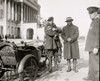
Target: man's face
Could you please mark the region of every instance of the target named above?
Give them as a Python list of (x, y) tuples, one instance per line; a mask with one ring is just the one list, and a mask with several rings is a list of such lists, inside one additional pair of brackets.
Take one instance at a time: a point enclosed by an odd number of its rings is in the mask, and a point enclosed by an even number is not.
[(72, 23), (72, 21), (68, 21), (67, 24), (67, 25), (71, 25)]
[(92, 12), (94, 13), (89, 14), (90, 18), (93, 19), (97, 16), (97, 12)]
[(52, 21), (48, 21), (49, 24), (52, 24), (54, 22)]

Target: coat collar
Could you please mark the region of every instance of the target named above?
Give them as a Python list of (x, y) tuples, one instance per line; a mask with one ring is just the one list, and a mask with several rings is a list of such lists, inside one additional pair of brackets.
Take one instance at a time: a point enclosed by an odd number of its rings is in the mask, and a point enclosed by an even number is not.
[(72, 24), (68, 25), (65, 26), (70, 27), (74, 25)]
[(98, 15), (93, 19), (99, 18), (99, 15)]

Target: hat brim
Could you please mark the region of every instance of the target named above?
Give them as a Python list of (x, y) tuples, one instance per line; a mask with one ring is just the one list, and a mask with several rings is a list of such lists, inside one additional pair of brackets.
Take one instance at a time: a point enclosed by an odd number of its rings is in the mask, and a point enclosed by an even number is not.
[(98, 7), (88, 7), (87, 9), (90, 15), (91, 14), (95, 12), (98, 12)]
[(46, 21), (53, 21), (53, 19), (49, 19)]
[(73, 19), (65, 21), (66, 22), (73, 21)]

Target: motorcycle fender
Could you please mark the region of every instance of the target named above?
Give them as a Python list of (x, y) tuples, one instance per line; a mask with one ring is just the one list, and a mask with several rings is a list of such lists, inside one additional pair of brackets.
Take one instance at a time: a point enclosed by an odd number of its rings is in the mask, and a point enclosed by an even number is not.
[(36, 60), (35, 56), (31, 54), (29, 54), (25, 56), (21, 61), (18, 68), (18, 73), (22, 73), (23, 71), (24, 66), (28, 58), (32, 57), (34, 57), (32, 58)]

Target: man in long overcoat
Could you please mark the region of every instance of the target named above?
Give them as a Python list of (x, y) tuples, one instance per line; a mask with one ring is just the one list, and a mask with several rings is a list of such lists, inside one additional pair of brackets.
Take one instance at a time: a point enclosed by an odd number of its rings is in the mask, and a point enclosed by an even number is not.
[(89, 71), (87, 81), (91, 81), (89, 80), (94, 81), (99, 81), (99, 55), (100, 51), (99, 42), (99, 35), (100, 31), (99, 30), (100, 26), (99, 23), (100, 25), (100, 20), (98, 14), (98, 8), (96, 7), (88, 7), (87, 9), (89, 13), (89, 15), (92, 21), (90, 25), (90, 26), (87, 37), (85, 50), (89, 52)]
[(80, 58), (79, 53), (78, 39), (79, 35), (79, 31), (77, 26), (76, 26), (72, 23), (73, 19), (71, 17), (67, 17), (65, 22), (67, 22), (67, 25), (64, 27), (63, 27), (61, 36), (64, 41), (64, 59), (67, 59), (68, 67), (67, 73), (68, 71), (69, 73), (72, 69), (71, 68), (71, 59), (73, 59), (73, 69), (76, 73), (77, 71), (76, 66), (77, 62), (77, 58), (78, 60)]
[[(48, 22), (45, 27), (45, 42), (44, 46), (47, 51), (48, 51), (49, 63), (49, 72), (52, 72), (52, 58), (54, 55), (54, 63), (56, 70), (57, 68), (57, 54), (58, 50), (57, 50), (59, 46), (57, 45), (60, 45), (60, 41), (59, 40), (57, 41), (55, 39), (57, 35), (57, 30), (56, 32), (57, 28), (56, 26), (53, 22), (54, 18), (53, 17), (49, 17), (51, 18), (48, 18)], [(59, 44), (58, 42), (59, 41)]]

